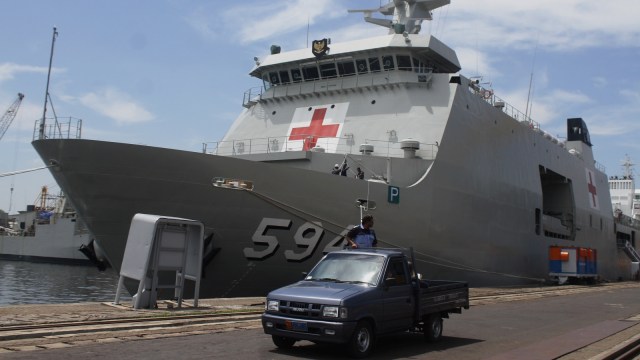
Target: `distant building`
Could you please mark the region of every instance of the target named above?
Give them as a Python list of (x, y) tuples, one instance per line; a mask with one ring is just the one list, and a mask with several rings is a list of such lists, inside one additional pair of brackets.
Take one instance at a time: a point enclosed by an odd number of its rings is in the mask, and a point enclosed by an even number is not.
[(8, 227), (8, 214), (2, 210), (0, 210), (0, 226), (4, 227)]

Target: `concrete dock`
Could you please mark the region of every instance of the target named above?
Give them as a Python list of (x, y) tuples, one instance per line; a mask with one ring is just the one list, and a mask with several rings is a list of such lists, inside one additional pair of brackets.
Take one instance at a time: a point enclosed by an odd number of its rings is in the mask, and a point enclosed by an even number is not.
[[(471, 308), (445, 321), (445, 336), (449, 336), (449, 345), (470, 335), (464, 332), (476, 325), (487, 329), (487, 338), (477, 344), (471, 343), (464, 345), (472, 351), (465, 358), (485, 358), (481, 352), (473, 352), (474, 347), (485, 352), (486, 357), (496, 359), (523, 358), (523, 354), (535, 354), (532, 359), (558, 358), (569, 359), (607, 359), (618, 350), (640, 342), (640, 282), (626, 282), (587, 286), (579, 286), (508, 288), (471, 288)], [(55, 305), (27, 305), (0, 307), (0, 357), (9, 359), (46, 358), (81, 358), (73, 355), (83, 349), (102, 348), (108, 352), (127, 343), (141, 340), (169, 342), (167, 341), (196, 342), (203, 336), (216, 337), (207, 341), (218, 341), (234, 334), (233, 339), (249, 331), (252, 339), (258, 338), (255, 349), (266, 349), (268, 358), (280, 358), (267, 336), (262, 333), (259, 317), (264, 307), (264, 297), (226, 299), (200, 299), (198, 308), (190, 307), (188, 301), (178, 310), (176, 302), (160, 301), (156, 310), (133, 310), (130, 303), (115, 305), (108, 303), (86, 303)], [(513, 316), (536, 306), (546, 306), (549, 312), (556, 311), (567, 303), (577, 311), (567, 318), (566, 330), (546, 329), (541, 325), (540, 334), (528, 335), (542, 340), (529, 343), (516, 338), (507, 340), (520, 345), (511, 351), (497, 335), (494, 339), (489, 329), (514, 327), (509, 323)], [(442, 351), (424, 353), (425, 357), (438, 358), (439, 354), (456, 357), (459, 346), (447, 348), (445, 339), (445, 348), (437, 347)], [(576, 314), (589, 318), (589, 311), (609, 312), (613, 309), (620, 312), (590, 323)], [(245, 343), (234, 349), (232, 340), (224, 340), (227, 355), (245, 351)], [(336, 353), (326, 352), (321, 348), (317, 358), (335, 357)], [(299, 349), (319, 351), (310, 344), (301, 344)], [(606, 299), (597, 301), (598, 306), (585, 302), (589, 298)], [(136, 355), (138, 359), (158, 357), (145, 353)], [(560, 301), (559, 305), (543, 305), (549, 300)], [(381, 350), (384, 359), (391, 353)], [(531, 322), (532, 330), (537, 324), (532, 317)], [(544, 331), (554, 335), (545, 339)], [(284, 359), (293, 354), (282, 354)], [(481, 310), (491, 311), (485, 315)], [(545, 310), (537, 310), (541, 315)]]

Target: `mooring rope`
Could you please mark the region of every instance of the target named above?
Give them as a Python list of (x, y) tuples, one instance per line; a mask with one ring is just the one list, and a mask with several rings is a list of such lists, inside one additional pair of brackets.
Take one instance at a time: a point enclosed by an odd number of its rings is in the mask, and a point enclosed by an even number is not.
[(45, 166), (36, 168), (27, 169), (23, 170), (19, 170), (11, 172), (0, 174), (0, 178), (3, 177), (21, 174), (31, 172), (46, 169), (54, 166), (56, 165), (47, 165), (49, 166)]
[[(417, 258), (416, 261), (426, 263), (437, 266), (449, 268), (464, 271), (488, 274), (513, 278), (524, 279), (543, 283), (545, 279), (492, 271), (470, 266), (421, 252), (414, 249), (414, 254), (433, 259), (433, 261), (430, 260)], [(311, 219), (304, 217), (306, 216), (332, 225), (341, 228), (345, 227), (336, 223), (317, 215), (312, 214), (304, 210), (275, 199), (265, 194), (258, 193), (254, 190), (244, 190), (259, 198), (303, 220), (312, 221)], [(397, 244), (378, 239), (379, 242), (386, 244), (392, 247), (403, 248)], [(321, 227), (327, 232), (337, 234), (337, 232)]]

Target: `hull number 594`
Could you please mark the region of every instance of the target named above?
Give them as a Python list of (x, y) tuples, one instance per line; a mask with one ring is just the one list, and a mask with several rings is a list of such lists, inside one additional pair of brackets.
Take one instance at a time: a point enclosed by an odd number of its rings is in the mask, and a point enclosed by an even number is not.
[[(252, 240), (254, 247), (248, 247), (244, 249), (244, 254), (247, 259), (256, 260), (263, 260), (275, 255), (282, 241), (274, 235), (268, 235), (269, 230), (276, 229), (282, 229), (291, 231), (292, 221), (289, 219), (267, 218), (263, 218), (253, 235)], [(284, 251), (284, 256), (287, 261), (298, 262), (302, 262), (312, 257), (318, 248), (325, 232), (320, 222), (306, 222), (296, 229), (293, 240), (296, 246), (301, 251), (287, 250)], [(334, 238), (326, 244), (323, 250), (325, 254), (332, 251), (341, 250), (343, 246), (344, 237), (349, 230), (354, 226), (350, 225)]]

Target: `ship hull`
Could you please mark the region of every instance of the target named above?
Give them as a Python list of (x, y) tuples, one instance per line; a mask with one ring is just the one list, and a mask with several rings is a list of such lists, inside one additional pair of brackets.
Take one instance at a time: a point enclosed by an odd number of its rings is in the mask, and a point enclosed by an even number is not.
[(90, 234), (85, 231), (80, 233), (75, 231), (76, 225), (76, 218), (54, 217), (51, 223), (41, 224), (35, 224), (35, 235), (0, 235), (0, 259), (7, 260), (12, 260), (81, 265), (92, 265), (91, 261), (79, 251), (80, 247), (88, 245), (91, 240)]
[[(463, 121), (449, 121), (448, 132), (457, 134), (457, 141), (439, 149), (438, 156), (420, 181), (400, 189), (400, 202), (389, 202), (389, 185), (279, 164), (153, 147), (87, 140), (55, 139), (34, 141), (33, 145), (45, 162), (55, 164), (51, 172), (100, 244), (112, 265), (119, 271), (131, 220), (137, 212), (193, 219), (204, 223), (206, 236), (203, 277), (200, 295), (206, 297), (264, 295), (274, 288), (298, 279), (326, 252), (340, 248), (345, 230), (357, 224), (360, 212), (355, 199), (376, 200), (377, 208), (370, 211), (376, 218), (375, 228), (382, 247), (413, 247), (417, 255), (417, 267), (424, 277), (469, 281), (472, 286), (507, 285), (546, 281), (549, 273), (549, 245), (592, 247), (598, 251), (600, 276), (614, 280), (625, 274), (628, 261), (616, 248), (613, 222), (604, 209), (602, 227), (596, 231), (585, 227), (573, 241), (553, 238), (535, 233), (535, 209), (544, 207), (539, 172), (542, 165), (564, 170), (573, 180), (577, 189), (585, 168), (563, 149), (553, 163), (535, 154), (518, 154), (513, 151), (526, 152), (526, 144), (541, 141), (541, 137), (513, 121), (507, 127), (491, 130), (515, 136), (509, 143), (488, 143), (477, 137), (460, 138), (473, 125)], [(232, 189), (212, 186), (215, 177), (249, 180), (255, 185), (252, 190)], [(579, 200), (576, 217), (588, 216), (589, 211), (581, 210)], [(455, 106), (451, 118), (457, 117)]]

